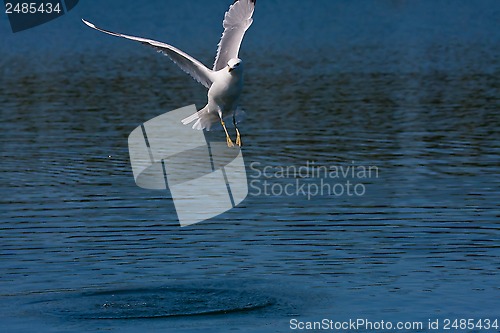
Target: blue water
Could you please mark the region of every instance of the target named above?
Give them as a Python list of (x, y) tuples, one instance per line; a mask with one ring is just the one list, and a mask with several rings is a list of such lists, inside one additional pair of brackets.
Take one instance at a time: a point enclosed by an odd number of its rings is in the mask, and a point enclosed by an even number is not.
[[(105, 28), (167, 41), (211, 65), (220, 33), (222, 16), (231, 1), (169, 1), (127, 2), (117, 1), (84, 1), (62, 18), (14, 35), (4, 14), (0, 20), (1, 189), (0, 252), (0, 328), (2, 332), (291, 332), (290, 320), (312, 321), (366, 318), (373, 321), (420, 321), (468, 318), (498, 319), (500, 251), (500, 135), (500, 28), (499, 1), (356, 1), (258, 1), (253, 24), (244, 40), (241, 55), (246, 65), (246, 84), (241, 103), (248, 116), (241, 126), (250, 194), (239, 206), (215, 218), (189, 227), (180, 228), (169, 191), (143, 190), (134, 184), (126, 141), (130, 132), (142, 123), (165, 112), (193, 103), (204, 106), (206, 90), (177, 69), (168, 59), (141, 45), (100, 34), (85, 27), (79, 20), (82, 16)], [(363, 195), (264, 194), (264, 181), (278, 189), (289, 184), (344, 184), (348, 180), (364, 186)], [(283, 178), (275, 173), (282, 168), (309, 165), (335, 167), (377, 167), (377, 176), (336, 178), (320, 175), (303, 176), (292, 173)], [(209, 140), (224, 140), (221, 130), (207, 133)]]

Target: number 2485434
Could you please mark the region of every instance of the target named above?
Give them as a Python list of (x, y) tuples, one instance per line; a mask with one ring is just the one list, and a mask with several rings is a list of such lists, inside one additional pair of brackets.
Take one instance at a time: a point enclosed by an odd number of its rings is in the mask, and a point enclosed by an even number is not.
[(7, 2), (5, 5), (5, 13), (8, 14), (44, 14), (61, 13), (60, 2), (54, 3), (49, 2), (43, 3), (37, 4), (39, 3), (15, 3), (15, 4)]

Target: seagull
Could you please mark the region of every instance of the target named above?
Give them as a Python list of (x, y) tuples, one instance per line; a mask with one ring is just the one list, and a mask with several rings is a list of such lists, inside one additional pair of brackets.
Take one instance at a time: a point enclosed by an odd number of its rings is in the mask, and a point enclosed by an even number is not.
[(122, 34), (99, 28), (92, 23), (82, 19), (83, 23), (92, 28), (107, 34), (132, 40), (153, 47), (170, 58), (180, 68), (208, 89), (206, 106), (192, 115), (182, 120), (183, 125), (187, 125), (194, 122), (192, 128), (198, 130), (209, 129), (215, 123), (220, 122), (225, 132), (228, 147), (234, 146), (225, 124), (224, 119), (231, 114), (236, 132), (236, 145), (241, 147), (242, 143), (240, 132), (236, 125), (235, 113), (240, 95), (243, 87), (243, 62), (238, 56), (239, 51), (245, 32), (251, 25), (253, 21), (252, 17), (257, 0), (235, 0), (224, 15), (223, 26), (224, 30), (218, 46), (216, 58), (212, 69), (208, 68), (199, 61), (193, 57), (175, 47), (165, 43), (149, 39)]

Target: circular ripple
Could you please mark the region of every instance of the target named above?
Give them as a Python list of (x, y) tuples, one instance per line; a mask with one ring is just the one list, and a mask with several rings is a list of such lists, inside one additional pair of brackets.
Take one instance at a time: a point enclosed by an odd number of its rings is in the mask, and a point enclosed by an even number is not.
[(256, 310), (272, 305), (275, 301), (270, 297), (253, 292), (224, 289), (186, 288), (161, 288), (157, 289), (145, 289), (119, 290), (85, 293), (77, 296), (48, 301), (37, 302), (38, 310), (42, 304), (45, 312), (49, 312), (58, 315), (70, 316), (79, 319), (129, 319), (170, 317), (223, 314)]

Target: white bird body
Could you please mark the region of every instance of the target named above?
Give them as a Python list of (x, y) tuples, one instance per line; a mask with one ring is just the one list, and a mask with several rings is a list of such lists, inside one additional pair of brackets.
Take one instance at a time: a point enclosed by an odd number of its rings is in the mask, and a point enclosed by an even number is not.
[(234, 103), (236, 103), (239, 97), (243, 87), (243, 76), (242, 69), (240, 68), (237, 70), (233, 70), (230, 72), (225, 69), (219, 70), (216, 74), (216, 78), (213, 83), (208, 92), (208, 102), (212, 101), (221, 106), (223, 110), (232, 109)]
[(214, 73), (214, 80), (208, 91), (207, 97), (208, 101), (205, 107), (196, 113), (182, 120), (182, 123), (186, 125), (196, 121), (192, 127), (195, 129), (200, 130), (205, 129), (210, 130), (212, 125), (229, 116), (234, 112), (238, 104), (238, 101), (243, 88), (243, 75), (241, 67), (230, 72), (226, 67)]
[(204, 108), (181, 121), (186, 125), (194, 122), (193, 128), (200, 130), (205, 129), (209, 130), (214, 123), (220, 121), (225, 131), (228, 146), (233, 146), (223, 119), (232, 114), (237, 135), (236, 144), (241, 145), (240, 132), (236, 126), (235, 113), (243, 86), (243, 67), (242, 62), (238, 57), (239, 50), (244, 34), (253, 22), (252, 16), (254, 11), (256, 0), (236, 0), (225, 14), (223, 23), (224, 31), (218, 46), (217, 54), (213, 69), (209, 69), (196, 59), (171, 45), (149, 39), (117, 33), (102, 29), (87, 21), (82, 19), (87, 26), (102, 32), (115, 36), (137, 41), (155, 48), (166, 55), (183, 70), (208, 89), (207, 104)]

